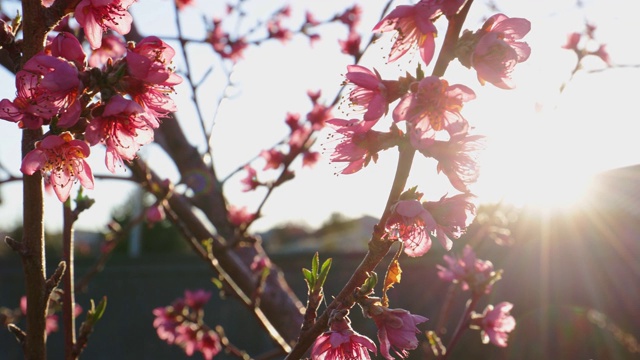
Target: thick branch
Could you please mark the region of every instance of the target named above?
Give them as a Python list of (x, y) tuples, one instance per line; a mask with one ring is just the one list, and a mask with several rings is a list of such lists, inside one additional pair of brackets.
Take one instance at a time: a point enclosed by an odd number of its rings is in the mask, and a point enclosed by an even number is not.
[[(25, 175), (23, 179), (23, 221), (24, 237), (23, 241), (25, 252), (22, 258), (25, 280), (25, 285), (27, 301), (27, 331), (25, 350), (25, 358), (35, 360), (46, 359), (46, 341), (45, 328), (49, 294), (46, 288), (44, 237), (43, 214), (44, 216), (42, 179), (41, 174), (38, 172), (29, 176)], [(24, 0), (22, 4), (23, 14), (23, 28), (24, 48), (23, 63), (37, 53), (43, 49), (45, 37), (48, 30), (42, 21), (44, 10), (40, 0)], [(22, 144), (22, 158), (34, 148), (34, 142), (41, 139), (42, 129), (27, 129), (23, 131)]]

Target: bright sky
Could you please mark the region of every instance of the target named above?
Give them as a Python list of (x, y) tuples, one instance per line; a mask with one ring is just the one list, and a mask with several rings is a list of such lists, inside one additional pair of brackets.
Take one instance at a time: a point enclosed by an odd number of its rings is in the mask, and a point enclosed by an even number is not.
[[(479, 133), (489, 136), (488, 148), (482, 158), (482, 174), (475, 192), (481, 200), (547, 204), (576, 192), (596, 172), (640, 162), (640, 147), (635, 130), (640, 129), (632, 84), (640, 83), (640, 68), (618, 68), (596, 73), (579, 72), (561, 96), (557, 88), (567, 79), (575, 63), (575, 54), (560, 48), (569, 32), (584, 30), (585, 19), (597, 26), (596, 39), (605, 43), (615, 65), (640, 64), (640, 55), (632, 35), (640, 33), (637, 16), (640, 4), (621, 0), (585, 0), (582, 8), (575, 7), (575, 0), (544, 0), (522, 2), (496, 1), (499, 9), (510, 17), (525, 17), (532, 22), (532, 32), (525, 37), (532, 49), (531, 59), (517, 67), (514, 75), (519, 88), (506, 92), (490, 85), (480, 86), (473, 73), (454, 61), (445, 76), (449, 82), (466, 84), (476, 92), (477, 99), (465, 105), (462, 112)], [(224, 101), (218, 110), (212, 144), (216, 169), (222, 177), (287, 135), (284, 119), (287, 112), (307, 113), (310, 105), (305, 91), (322, 89), (324, 101), (330, 102), (337, 92), (350, 58), (339, 53), (335, 39), (347, 37), (343, 26), (336, 26), (323, 41), (310, 48), (306, 37), (296, 37), (286, 46), (271, 41), (245, 52), (246, 60), (235, 68), (232, 79), (238, 86), (227, 91), (235, 97)], [(334, 211), (352, 217), (381, 214), (392, 179), (396, 156), (395, 151), (383, 153), (378, 164), (373, 164), (356, 174), (335, 176), (337, 168), (324, 159), (313, 169), (298, 169), (296, 179), (276, 191), (263, 210), (264, 217), (255, 223), (253, 230), (261, 231), (282, 222), (303, 222), (313, 226), (321, 224)], [(97, 181), (95, 190), (89, 193), (98, 200), (93, 208), (82, 214), (77, 227), (87, 229), (103, 229), (111, 211), (135, 192), (128, 182)], [(199, 95), (207, 123), (211, 123), (220, 89), (220, 68), (209, 48), (195, 46), (189, 49), (198, 56), (193, 65), (201, 71), (213, 63), (212, 83)], [(419, 185), (427, 200), (437, 199), (447, 192), (454, 193), (444, 176), (435, 176), (435, 163), (421, 160), (414, 168), (409, 186)], [(169, 22), (154, 30), (154, 22), (168, 0), (141, 0), (131, 8), (143, 31), (160, 31), (160, 35), (175, 36), (175, 26)], [(18, 176), (20, 135), (14, 124), (0, 121), (0, 158), (4, 166)], [(21, 184), (13, 183), (1, 187), (3, 203), (0, 208), (0, 229), (11, 227), (21, 219)], [(188, 87), (179, 87), (180, 122), (189, 130), (190, 139), (202, 146), (202, 139), (188, 99)], [(398, 74), (397, 66), (384, 64), (379, 55), (389, 52), (390, 40), (386, 36), (373, 46), (374, 52), (364, 57), (362, 65), (378, 69), (386, 77)], [(227, 183), (226, 190), (232, 203), (253, 209), (262, 198), (257, 194), (240, 192), (240, 175)], [(148, 145), (140, 154), (172, 181), (179, 177), (156, 145)], [(311, 6), (318, 19), (328, 18), (351, 4), (333, 1), (296, 3), (292, 6)], [(379, 18), (384, 1), (365, 3), (361, 30), (365, 38)], [(482, 1), (475, 1), (465, 27), (474, 30), (482, 24), (482, 18), (491, 15)], [(59, 203), (54, 195), (47, 198), (46, 224), (49, 229), (60, 229)], [(105, 174), (103, 150), (93, 147), (91, 164), (95, 174)], [(197, 10), (191, 9), (183, 15), (192, 17), (188, 31), (195, 37), (202, 37)], [(15, 91), (10, 85), (0, 88), (0, 97), (14, 98)], [(586, 70), (604, 68), (602, 61), (585, 62)], [(1, 83), (10, 84), (14, 81), (3, 73)], [(320, 145), (326, 138), (326, 130), (317, 138)], [(220, 8), (210, 11), (220, 15)], [(177, 58), (178, 69), (184, 68)], [(445, 26), (444, 18), (437, 25)], [(336, 110), (335, 117), (344, 117)]]

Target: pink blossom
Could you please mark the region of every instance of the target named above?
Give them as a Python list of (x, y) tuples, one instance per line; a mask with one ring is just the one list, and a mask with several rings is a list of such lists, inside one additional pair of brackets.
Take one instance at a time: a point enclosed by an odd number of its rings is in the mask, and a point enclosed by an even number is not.
[(148, 207), (146, 211), (145, 212), (145, 216), (147, 223), (152, 224), (159, 222), (164, 220), (166, 216), (164, 209), (164, 207), (160, 204), (155, 204), (153, 205)]
[(180, 323), (178, 320), (178, 313), (176, 313), (172, 307), (158, 307), (153, 310), (154, 318), (153, 325), (156, 329), (158, 337), (163, 340), (170, 344), (174, 344), (176, 337), (176, 331)]
[(392, 207), (392, 214), (387, 221), (386, 226), (390, 239), (403, 241), (405, 253), (410, 256), (415, 257), (424, 255), (431, 247), (432, 243), (430, 233), (437, 225), (433, 217), (422, 205), (418, 199), (400, 200)]
[(471, 58), (471, 65), (476, 69), (478, 79), (482, 85), (487, 81), (500, 88), (511, 89), (515, 87), (511, 78), (511, 74), (516, 64), (527, 60), (531, 51), (527, 43), (519, 41), (530, 31), (531, 25), (528, 20), (521, 18), (510, 18), (503, 14), (497, 14), (487, 19), (480, 32), (480, 37), (476, 45)]
[(180, 346), (188, 356), (192, 356), (198, 348), (198, 339), (200, 331), (199, 327), (195, 323), (186, 321), (176, 328), (175, 344)]
[(16, 83), (17, 95), (13, 102), (4, 98), (0, 103), (0, 118), (18, 123), (19, 126), (34, 129), (49, 123), (50, 119), (57, 115), (63, 114), (57, 125), (64, 127), (72, 126), (77, 120), (81, 109), (76, 99), (81, 85), (76, 67), (64, 59), (43, 54), (39, 54), (31, 58), (16, 75)]
[(290, 154), (303, 148), (309, 139), (311, 134), (313, 130), (309, 125), (305, 124), (300, 126), (291, 132), (289, 137), (288, 144), (290, 148)]
[(279, 19), (273, 20), (268, 21), (266, 25), (268, 32), (270, 38), (279, 39), (283, 43), (285, 43), (293, 37), (293, 33), (290, 30), (283, 27)]
[(360, 55), (360, 50), (361, 38), (360, 34), (354, 31), (349, 33), (346, 40), (338, 40), (342, 53), (356, 57)]
[(330, 331), (325, 332), (316, 339), (311, 350), (311, 356), (312, 360), (342, 360), (365, 359), (370, 359), (369, 351), (377, 354), (376, 347), (372, 340), (354, 331), (350, 325), (347, 317), (340, 312), (334, 310), (330, 320)]
[(262, 150), (260, 155), (266, 162), (265, 166), (263, 170), (273, 169), (276, 170), (282, 165), (285, 160), (285, 154), (278, 150), (272, 148), (268, 150)]
[(227, 216), (230, 223), (238, 227), (251, 223), (256, 217), (256, 213), (250, 213), (246, 207), (237, 207), (231, 204), (228, 208), (228, 212)]
[(592, 54), (598, 57), (603, 61), (607, 64), (605, 65), (611, 66), (612, 64), (609, 53), (606, 49), (606, 45), (605, 44), (601, 44), (598, 49), (594, 52)]
[(378, 156), (378, 152), (387, 148), (393, 145), (394, 135), (390, 133), (383, 133), (371, 129), (375, 122), (371, 121), (362, 121), (357, 119), (345, 120), (336, 118), (326, 122), (335, 128), (335, 134), (329, 134), (329, 140), (339, 142), (334, 146), (334, 150), (331, 156), (331, 162), (345, 162), (349, 164), (340, 172), (346, 174), (354, 173), (362, 169), (372, 160), (376, 161)]
[(120, 59), (126, 54), (127, 50), (126, 45), (120, 37), (112, 34), (107, 34), (103, 37), (101, 46), (93, 51), (89, 58), (88, 62), (91, 67), (102, 68), (110, 59), (113, 61)]
[(437, 34), (437, 30), (433, 22), (441, 13), (440, 6), (433, 1), (423, 0), (413, 5), (399, 5), (377, 24), (373, 29), (374, 32), (380, 32), (397, 31), (397, 36), (389, 54), (388, 63), (393, 62), (397, 60), (411, 49), (417, 47), (419, 50), (422, 60), (428, 65), (432, 59), (435, 51), (435, 41), (434, 39)]
[(213, 331), (209, 330), (210, 331), (203, 331), (199, 339), (198, 338), (197, 348), (203, 355), (206, 360), (211, 360), (215, 356), (222, 351), (221, 339), (218, 334)]
[(321, 95), (321, 91), (314, 92), (308, 91), (307, 93), (313, 104), (313, 108), (306, 116), (307, 121), (311, 124), (313, 130), (320, 130), (325, 127), (325, 122), (331, 118), (331, 108), (321, 104), (318, 101)]
[(175, 3), (177, 7), (178, 11), (180, 11), (189, 6), (193, 6), (195, 2), (195, 0), (175, 0)]
[(149, 83), (158, 84), (170, 84), (174, 85), (178, 84), (183, 80), (173, 70), (170, 66), (175, 53), (173, 48), (156, 36), (151, 36), (143, 38), (139, 43), (127, 47), (127, 54), (126, 58), (128, 74), (135, 78)]
[(206, 303), (211, 299), (212, 293), (201, 289), (194, 290), (196, 291), (185, 290), (184, 296), (184, 300), (185, 304), (191, 308), (196, 311), (201, 310)]
[(153, 131), (149, 125), (149, 121), (143, 108), (134, 101), (126, 99), (119, 95), (115, 95), (109, 101), (105, 107), (101, 115), (93, 118), (88, 125), (85, 134), (86, 139), (92, 146), (102, 142), (107, 148), (105, 162), (107, 169), (114, 174), (116, 164), (122, 164), (124, 160), (130, 161), (134, 159), (139, 148), (153, 140)]
[(509, 314), (510, 310), (513, 308), (513, 304), (508, 302), (501, 302), (495, 306), (489, 305), (485, 308), (483, 314), (472, 314), (471, 327), (480, 329), (481, 331), (482, 342), (486, 344), (490, 342), (499, 347), (507, 347), (508, 334), (515, 329), (516, 322), (513, 316)]
[(409, 355), (407, 350), (412, 350), (417, 348), (419, 342), (416, 336), (420, 331), (416, 326), (428, 320), (427, 318), (419, 315), (412, 314), (408, 311), (403, 309), (391, 309), (381, 306), (374, 305), (367, 313), (374, 321), (378, 329), (378, 337), (380, 345), (380, 352), (382, 356), (389, 360), (395, 359), (389, 352), (393, 349), (396, 354), (401, 358), (405, 358)]
[(107, 29), (111, 29), (122, 35), (129, 33), (132, 21), (132, 17), (127, 10), (135, 0), (81, 0), (75, 8), (75, 18), (82, 28), (84, 29), (85, 35), (92, 49), (100, 48), (103, 34)]
[(245, 185), (244, 186), (243, 191), (246, 192), (254, 190), (259, 186), (263, 184), (257, 180), (257, 173), (255, 169), (248, 165), (247, 164), (244, 168), (247, 172), (247, 176), (241, 180), (241, 183)]
[(446, 250), (450, 250), (452, 246), (452, 239), (457, 239), (464, 233), (475, 217), (476, 211), (476, 204), (472, 201), (476, 198), (470, 194), (459, 194), (452, 197), (443, 196), (439, 201), (433, 202), (428, 201), (423, 203), (423, 207), (432, 215), (437, 225), (433, 231), (434, 235), (441, 243)]
[(444, 259), (448, 267), (437, 265), (438, 271), (438, 275), (442, 280), (462, 284), (462, 289), (465, 290), (471, 289), (474, 293), (480, 294), (485, 293), (489, 293), (491, 289), (491, 281), (494, 274), (493, 264), (489, 261), (477, 259), (473, 250), (469, 245), (465, 245), (462, 255), (458, 257), (444, 255)]
[(466, 133), (460, 133), (455, 135), (448, 141), (443, 141), (427, 139), (427, 140), (411, 138), (413, 145), (424, 155), (428, 157), (432, 157), (438, 161), (437, 171), (442, 172), (446, 175), (455, 189), (464, 192), (469, 192), (468, 186), (476, 182), (479, 176), (478, 155), (480, 150), (484, 148), (483, 140), (485, 136), (477, 135), (469, 135)]
[(77, 69), (83, 70), (85, 66), (86, 55), (78, 39), (72, 34), (68, 32), (61, 32), (48, 44), (47, 48), (52, 56), (63, 58), (73, 63)]
[(174, 86), (181, 83), (182, 79), (170, 66), (175, 53), (174, 49), (159, 38), (154, 36), (150, 36), (143, 39), (134, 46), (129, 46), (125, 60), (127, 64), (127, 76), (122, 79), (122, 86), (132, 99), (144, 107), (154, 120), (148, 124), (155, 129), (159, 126), (159, 119), (166, 116), (170, 112), (175, 112), (177, 109), (169, 94), (175, 93)]
[(348, 82), (356, 86), (349, 92), (349, 100), (351, 105), (357, 109), (366, 110), (363, 119), (366, 121), (377, 121), (388, 112), (387, 89), (378, 72), (374, 69), (375, 73), (364, 67), (357, 65), (347, 65), (348, 72), (345, 76)]
[(213, 19), (213, 29), (208, 35), (207, 40), (212, 46), (213, 50), (217, 53), (224, 59), (230, 59), (234, 64), (242, 58), (243, 52), (248, 46), (244, 38), (235, 39), (231, 39), (229, 34), (223, 30), (220, 19)]
[(468, 122), (460, 113), (464, 102), (475, 99), (475, 93), (469, 88), (463, 85), (449, 85), (447, 81), (434, 76), (429, 76), (411, 85), (411, 92), (404, 96), (393, 112), (394, 122), (405, 121), (411, 124), (411, 128), (426, 145), (435, 138), (437, 131), (446, 130), (450, 136), (465, 131), (468, 126)]
[[(38, 82), (38, 101), (48, 109), (55, 111), (55, 115), (60, 115), (57, 125), (64, 128), (71, 127), (78, 121), (82, 108), (78, 98), (81, 91), (81, 83), (78, 77), (78, 69), (71, 63), (65, 59), (53, 56), (45, 55), (36, 55), (29, 60), (22, 69), (41, 76)], [(74, 51), (70, 51), (62, 55), (73, 55)]]
[(320, 153), (313, 151), (308, 151), (303, 153), (303, 157), (302, 161), (303, 163), (303, 167), (312, 167), (318, 162), (320, 157)]
[(567, 41), (562, 47), (562, 48), (575, 51), (578, 51), (578, 45), (581, 39), (582, 35), (582, 34), (575, 32), (572, 33), (567, 36)]
[(40, 76), (27, 71), (21, 70), (16, 75), (16, 83), (17, 93), (16, 98), (12, 101), (6, 99), (0, 100), (0, 118), (17, 123), (19, 127), (23, 128), (36, 129), (41, 127), (46, 119), (47, 121), (58, 112), (58, 108), (55, 104), (45, 101), (40, 95), (43, 91), (37, 87)]
[(52, 184), (54, 191), (61, 202), (66, 201), (70, 193), (71, 187), (77, 179), (83, 187), (89, 189), (93, 189), (94, 183), (93, 177), (91, 169), (85, 159), (89, 156), (90, 152), (89, 146), (82, 140), (73, 139), (73, 136), (69, 132), (65, 132), (59, 135), (50, 135), (46, 137), (41, 141), (36, 143), (35, 149), (31, 151), (24, 157), (21, 167), (21, 172), (27, 175), (31, 175), (40, 169), (46, 181)]
[(359, 24), (362, 12), (362, 8), (356, 4), (351, 7), (346, 9), (338, 18), (339, 21), (348, 26), (350, 33), (354, 31), (356, 26)]

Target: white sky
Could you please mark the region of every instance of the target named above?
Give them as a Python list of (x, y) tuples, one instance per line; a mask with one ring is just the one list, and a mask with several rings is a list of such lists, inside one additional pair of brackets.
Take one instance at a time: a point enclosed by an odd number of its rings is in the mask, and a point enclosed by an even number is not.
[[(477, 99), (464, 106), (463, 113), (476, 129), (490, 139), (476, 193), (484, 201), (495, 201), (501, 198), (519, 203), (567, 194), (596, 172), (640, 162), (640, 143), (636, 139), (640, 124), (635, 107), (633, 84), (640, 83), (640, 69), (614, 69), (592, 74), (579, 73), (561, 96), (557, 96), (560, 84), (567, 79), (574, 64), (574, 54), (560, 48), (569, 32), (583, 30), (585, 19), (597, 25), (596, 38), (606, 44), (615, 64), (640, 64), (640, 54), (633, 36), (640, 32), (637, 16), (640, 5), (626, 1), (585, 1), (581, 10), (570, 0), (518, 1), (495, 1), (507, 16), (529, 18), (533, 29), (525, 39), (532, 48), (531, 58), (516, 68), (517, 91), (506, 91), (478, 84), (474, 73), (453, 62), (446, 76), (450, 83), (463, 83), (476, 91)], [(310, 48), (306, 37), (300, 36), (283, 46), (278, 42), (268, 42), (245, 53), (246, 60), (235, 68), (232, 79), (237, 85), (233, 100), (225, 100), (218, 111), (212, 143), (216, 168), (221, 177), (281, 139), (288, 132), (284, 119), (287, 112), (307, 113), (310, 104), (305, 91), (322, 89), (324, 101), (330, 102), (337, 92), (350, 58), (339, 53), (336, 38), (346, 38), (344, 26), (334, 26), (323, 41)], [(298, 170), (296, 179), (277, 190), (263, 210), (264, 217), (254, 224), (253, 230), (264, 230), (275, 224), (291, 221), (317, 226), (335, 211), (353, 217), (364, 215), (380, 216), (392, 178), (396, 155), (394, 151), (381, 154), (380, 161), (353, 175), (335, 176), (336, 168), (324, 159), (313, 169)], [(89, 193), (98, 200), (93, 208), (81, 215), (78, 228), (102, 230), (112, 209), (123, 204), (135, 188), (126, 182), (97, 181), (95, 190)], [(211, 123), (220, 89), (219, 65), (209, 48), (193, 46), (200, 72), (213, 63), (212, 83), (199, 94), (206, 121)], [(421, 160), (414, 168), (409, 186), (419, 184), (427, 199), (437, 199), (446, 192), (455, 193), (444, 176), (435, 176), (435, 163)], [(142, 31), (160, 31), (160, 35), (175, 36), (175, 26), (170, 20), (157, 29), (157, 17), (165, 11), (168, 0), (142, 0), (131, 8)], [(13, 124), (0, 120), (0, 158), (4, 166), (18, 174), (20, 133)], [(3, 202), (0, 206), (0, 229), (10, 228), (21, 219), (21, 184), (13, 183), (1, 187)], [(187, 87), (178, 87), (179, 117), (193, 141), (203, 146), (198, 124), (193, 117)], [(375, 51), (364, 57), (362, 65), (379, 69), (385, 78), (397, 74), (397, 66), (384, 64), (379, 55), (387, 53), (391, 42), (386, 36), (373, 46)], [(313, 12), (321, 20), (352, 4), (333, 0), (294, 2), (293, 10), (308, 6), (318, 10)], [(262, 198), (257, 194), (240, 192), (240, 175), (227, 183), (226, 190), (232, 203), (253, 209)], [(165, 176), (177, 181), (177, 174), (156, 145), (148, 145), (140, 154)], [(366, 40), (385, 2), (365, 3), (361, 32)], [(55, 230), (60, 228), (59, 204), (54, 195), (47, 198), (46, 227)], [(474, 30), (482, 24), (482, 18), (490, 15), (481, 1), (475, 1), (465, 27)], [(202, 38), (202, 29), (196, 9), (184, 13), (184, 21), (191, 15), (189, 31), (194, 38)], [(105, 174), (103, 150), (93, 147), (90, 161), (95, 174)], [(11, 85), (0, 88), (0, 97), (14, 98), (15, 91)], [(2, 73), (2, 84), (13, 84), (13, 80)], [(602, 68), (602, 62), (587, 63), (588, 68)], [(319, 135), (318, 145), (325, 141), (326, 131)], [(184, 69), (180, 59), (176, 59), (178, 69)], [(536, 113), (536, 103), (543, 109)], [(337, 110), (333, 116), (343, 117)], [(210, 12), (220, 14), (220, 8)], [(446, 25), (443, 18), (438, 26)]]

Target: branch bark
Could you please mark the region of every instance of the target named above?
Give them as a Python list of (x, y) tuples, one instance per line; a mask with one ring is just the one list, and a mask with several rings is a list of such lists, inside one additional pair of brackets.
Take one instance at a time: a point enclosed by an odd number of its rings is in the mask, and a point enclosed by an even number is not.
[[(25, 251), (22, 257), (27, 303), (27, 323), (25, 345), (25, 359), (35, 360), (46, 359), (46, 340), (45, 327), (49, 295), (47, 291), (46, 282), (44, 238), (44, 230), (43, 219), (44, 215), (42, 177), (40, 172), (23, 176), (23, 227), (24, 235), (23, 242)], [(47, 30), (45, 25), (41, 20), (44, 15), (44, 9), (40, 0), (24, 0), (22, 4), (23, 18), (23, 33), (24, 43), (23, 63), (37, 53), (43, 49)], [(42, 129), (24, 129), (22, 136), (22, 158), (34, 148), (34, 143), (42, 137)]]

